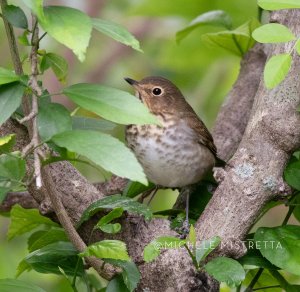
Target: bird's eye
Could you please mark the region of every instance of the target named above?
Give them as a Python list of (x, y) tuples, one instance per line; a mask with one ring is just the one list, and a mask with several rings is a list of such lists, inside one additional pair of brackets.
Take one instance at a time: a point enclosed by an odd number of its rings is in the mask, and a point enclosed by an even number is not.
[(162, 91), (161, 88), (157, 87), (155, 87), (152, 91), (153, 94), (157, 96), (161, 95)]

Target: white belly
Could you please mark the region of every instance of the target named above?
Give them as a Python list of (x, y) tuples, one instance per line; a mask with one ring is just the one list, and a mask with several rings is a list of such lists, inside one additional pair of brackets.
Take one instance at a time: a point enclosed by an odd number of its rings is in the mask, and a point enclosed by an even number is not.
[[(158, 185), (169, 187), (180, 187), (192, 184), (200, 181), (208, 169), (212, 168), (215, 162), (214, 156), (210, 150), (198, 143), (194, 132), (183, 123), (169, 128), (159, 128), (153, 125), (143, 126), (136, 126), (139, 130), (143, 131), (142, 127), (155, 127), (157, 135), (127, 135), (127, 142), (130, 148), (134, 151), (146, 174), (149, 180)], [(180, 132), (178, 129), (180, 126)]]

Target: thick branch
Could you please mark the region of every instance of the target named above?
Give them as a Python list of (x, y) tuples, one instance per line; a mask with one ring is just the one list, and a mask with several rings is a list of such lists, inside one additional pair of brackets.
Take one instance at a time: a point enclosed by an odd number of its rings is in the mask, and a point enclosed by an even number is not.
[[(244, 250), (242, 245), (238, 248), (232, 243), (238, 239), (242, 240), (248, 232), (264, 205), (277, 194), (285, 190), (282, 178), (283, 171), (291, 153), (300, 146), (300, 117), (296, 110), (300, 100), (300, 77), (299, 72), (300, 58), (294, 52), (292, 67), (287, 77), (279, 86), (272, 90), (267, 90), (262, 81), (256, 94), (252, 113), (241, 143), (226, 170), (226, 175), (224, 180), (219, 186), (204, 212), (196, 225), (198, 239), (208, 238), (218, 234), (228, 245), (223, 248), (223, 253), (237, 257), (243, 254)], [(300, 10), (279, 11), (273, 14), (280, 23), (286, 24), (297, 36), (300, 29), (297, 22), (300, 15)], [(293, 44), (286, 44), (274, 45), (270, 51), (271, 55), (290, 51)]]
[(265, 54), (264, 54), (262, 45), (256, 44), (254, 48), (250, 50), (242, 60), (240, 72), (238, 78), (218, 114), (213, 132), (214, 141), (217, 147), (219, 157), (226, 161), (230, 159), (235, 152), (241, 140), (248, 122), (250, 115), (253, 103), (261, 78), (266, 58)]

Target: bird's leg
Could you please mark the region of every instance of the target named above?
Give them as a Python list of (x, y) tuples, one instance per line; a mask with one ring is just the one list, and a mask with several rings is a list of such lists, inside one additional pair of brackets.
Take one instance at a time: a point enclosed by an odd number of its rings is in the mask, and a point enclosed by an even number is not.
[(147, 204), (148, 207), (149, 205), (157, 192), (159, 188), (159, 187), (157, 184), (152, 192), (151, 196)]
[(186, 205), (185, 209), (186, 213), (186, 218), (182, 225), (182, 237), (185, 238), (186, 238), (189, 233), (189, 200), (191, 189), (191, 187), (189, 186), (182, 188), (181, 193), (183, 195), (185, 195), (186, 199)]

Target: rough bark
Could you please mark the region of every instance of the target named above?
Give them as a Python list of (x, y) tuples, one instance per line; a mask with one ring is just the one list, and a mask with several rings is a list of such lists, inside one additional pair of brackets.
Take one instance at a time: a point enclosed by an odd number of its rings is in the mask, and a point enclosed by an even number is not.
[[(231, 248), (230, 243), (237, 240), (242, 240), (248, 231), (264, 204), (278, 193), (283, 190), (282, 173), (285, 165), (292, 151), (300, 146), (300, 120), (296, 109), (300, 100), (300, 78), (298, 70), (300, 63), (298, 56), (293, 56), (294, 62), (292, 69), (285, 81), (280, 86), (268, 92), (261, 83), (255, 97), (255, 101), (245, 133), (242, 140), (227, 169), (225, 178), (218, 188), (203, 214), (197, 223), (196, 228), (198, 239), (208, 238), (215, 235), (221, 236), (227, 247), (222, 250), (224, 254), (238, 257), (244, 252), (243, 247), (236, 249)], [(182, 249), (176, 250), (164, 250), (159, 258), (151, 263), (143, 263), (142, 258), (143, 247), (153, 239), (163, 235), (176, 235), (169, 227), (168, 221), (164, 219), (154, 219), (150, 223), (146, 223), (140, 218), (129, 216), (122, 219), (123, 225), (122, 233), (115, 236), (128, 244), (129, 253), (139, 266), (142, 274), (142, 280), (138, 290), (159, 291), (216, 291), (218, 286), (205, 275), (197, 274), (186, 251)], [(83, 176), (67, 162), (61, 162), (50, 165), (44, 169), (53, 182), (72, 221), (76, 223), (84, 209), (92, 202), (103, 197), (103, 193), (87, 182)], [(274, 13), (274, 18), (288, 25), (297, 34), (296, 22), (300, 13), (294, 10)], [(217, 142), (220, 150), (226, 156), (231, 147), (237, 147), (237, 140), (227, 140), (226, 136), (235, 132), (230, 130), (220, 133), (224, 140), (229, 142), (224, 144), (229, 150), (224, 150), (222, 142)], [(30, 188), (32, 195), (40, 205), (46, 204), (45, 212), (51, 210), (43, 193)], [(232, 116), (227, 123), (227, 115), (222, 119), (218, 119), (218, 123), (237, 126), (239, 119), (245, 115), (236, 115), (236, 122)], [(80, 231), (81, 236), (86, 239), (94, 220), (90, 220)], [(272, 55), (291, 48), (284, 45), (276, 45), (270, 51)], [(23, 128), (19, 129), (13, 122), (9, 121), (7, 125), (11, 125), (10, 132), (20, 131), (26, 136)], [(18, 147), (22, 148), (27, 144), (25, 139), (18, 139)], [(243, 89), (242, 84), (232, 89), (238, 92)], [(103, 234), (99, 233), (93, 240), (103, 239)], [(1, 135), (7, 130), (2, 126), (0, 130)], [(250, 57), (248, 63), (255, 62)], [(237, 98), (237, 94), (232, 94), (232, 98)], [(223, 141), (219, 137), (214, 140)], [(264, 62), (262, 57), (259, 62)], [(216, 125), (216, 129), (222, 127)], [(238, 133), (242, 133), (241, 127)]]
[[(243, 254), (244, 250), (243, 245), (232, 243), (238, 239), (242, 240), (248, 232), (264, 205), (275, 196), (285, 191), (285, 186), (282, 179), (283, 170), (292, 152), (300, 147), (300, 117), (296, 109), (300, 101), (300, 79), (299, 72), (300, 58), (294, 52), (292, 67), (287, 77), (279, 86), (272, 90), (266, 90), (262, 80), (257, 92), (248, 124), (244, 136), (225, 173), (225, 178), (215, 192), (213, 197), (197, 223), (196, 228), (199, 239), (207, 238), (218, 234), (227, 245), (223, 248), (223, 253), (237, 257)], [(272, 18), (286, 25), (297, 35), (300, 29), (296, 22), (300, 13), (298, 9), (273, 13)], [(269, 51), (270, 55), (291, 51), (292, 43), (275, 45)]]

